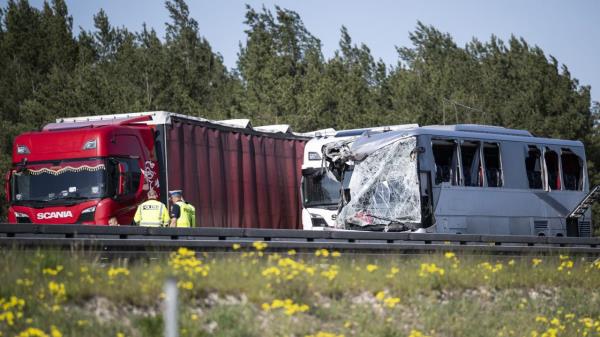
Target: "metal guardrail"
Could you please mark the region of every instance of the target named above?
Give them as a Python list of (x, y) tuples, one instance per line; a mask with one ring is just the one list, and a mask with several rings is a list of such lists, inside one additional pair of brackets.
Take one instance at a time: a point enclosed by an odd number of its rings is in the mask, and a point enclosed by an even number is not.
[(301, 251), (322, 248), (356, 252), (397, 253), (422, 253), (440, 251), (458, 251), (499, 254), (557, 254), (562, 253), (600, 255), (600, 238), (551, 237), (491, 235), (452, 234), (396, 233), (391, 232), (325, 231), (284, 230), (245, 228), (166, 228), (123, 226), (116, 227), (71, 225), (0, 224), (0, 247), (4, 249), (15, 247), (28, 248), (48, 247), (69, 249), (76, 248), (93, 251), (134, 251), (139, 252), (162, 251), (170, 251), (179, 247), (186, 247), (199, 250), (215, 250), (224, 251), (233, 249), (233, 244), (239, 244), (241, 248), (251, 248), (254, 241), (266, 241), (270, 250), (282, 250), (295, 249)]

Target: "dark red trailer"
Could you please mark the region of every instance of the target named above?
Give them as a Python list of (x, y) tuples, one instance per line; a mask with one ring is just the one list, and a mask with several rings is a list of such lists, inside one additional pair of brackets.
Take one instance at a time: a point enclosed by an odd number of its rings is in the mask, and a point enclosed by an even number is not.
[(253, 128), (247, 120), (211, 121), (205, 119), (166, 112), (144, 112), (140, 113), (70, 118), (61, 119), (44, 127), (43, 131), (26, 133), (16, 137), (13, 149), (13, 166), (7, 177), (6, 187), (9, 205), (9, 221), (17, 223), (73, 223), (106, 225), (109, 218), (116, 216), (120, 224), (131, 224), (137, 204), (144, 202), (148, 189), (156, 189), (165, 204), (168, 190), (183, 190), (184, 198), (196, 207), (196, 225), (206, 227), (247, 227), (301, 229), (301, 213), (300, 182), (304, 146), (308, 138), (295, 135), (286, 127), (280, 126)]

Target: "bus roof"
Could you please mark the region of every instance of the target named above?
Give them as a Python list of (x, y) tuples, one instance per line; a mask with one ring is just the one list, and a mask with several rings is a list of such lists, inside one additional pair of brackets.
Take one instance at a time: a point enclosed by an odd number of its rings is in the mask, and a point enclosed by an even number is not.
[(521, 142), (531, 144), (548, 145), (552, 145), (568, 147), (584, 147), (581, 141), (566, 140), (550, 138), (535, 137), (529, 131), (512, 129), (494, 126), (465, 124), (440, 126), (440, 125), (425, 126), (371, 135), (367, 135), (356, 139), (353, 145), (353, 150), (360, 148), (359, 152), (364, 153), (369, 153), (389, 144), (401, 138), (409, 136), (427, 135), (435, 137), (450, 138), (456, 138), (489, 141), (504, 141)]

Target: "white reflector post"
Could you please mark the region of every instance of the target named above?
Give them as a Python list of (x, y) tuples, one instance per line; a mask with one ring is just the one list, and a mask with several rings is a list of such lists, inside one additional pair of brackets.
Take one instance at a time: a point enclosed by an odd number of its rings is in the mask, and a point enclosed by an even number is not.
[(165, 337), (178, 337), (178, 293), (177, 284), (176, 280), (172, 278), (168, 278), (165, 283), (164, 288), (165, 297), (164, 308), (164, 316)]

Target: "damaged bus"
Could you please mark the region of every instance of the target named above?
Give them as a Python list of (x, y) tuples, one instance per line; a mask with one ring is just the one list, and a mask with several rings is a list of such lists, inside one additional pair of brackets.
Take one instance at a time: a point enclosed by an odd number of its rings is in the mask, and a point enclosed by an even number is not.
[(304, 157), (302, 167), (301, 191), (302, 195), (302, 221), (304, 230), (316, 230), (336, 227), (335, 223), (341, 199), (340, 191), (343, 183), (347, 184), (351, 174), (351, 168), (345, 171), (346, 182), (342, 182), (334, 175), (333, 170), (328, 169), (322, 155), (324, 150), (326, 156), (333, 157), (335, 153), (326, 151), (329, 149), (344, 148), (350, 145), (357, 138), (367, 132), (371, 134), (416, 127), (416, 124), (405, 125), (383, 126), (371, 128), (344, 130), (337, 131), (333, 129), (327, 129), (301, 134), (313, 138), (308, 141), (304, 149)]
[(590, 196), (598, 190), (588, 195), (589, 187), (584, 146), (580, 141), (573, 141), (535, 137), (527, 131), (480, 125), (450, 125), (417, 127), (378, 134), (368, 134), (356, 139), (352, 145), (337, 151), (346, 155), (326, 158), (342, 178), (352, 163), (352, 176), (342, 194), (342, 203), (335, 226), (347, 229), (392, 231), (419, 231), (436, 233), (537, 235), (544, 236), (591, 236)]

